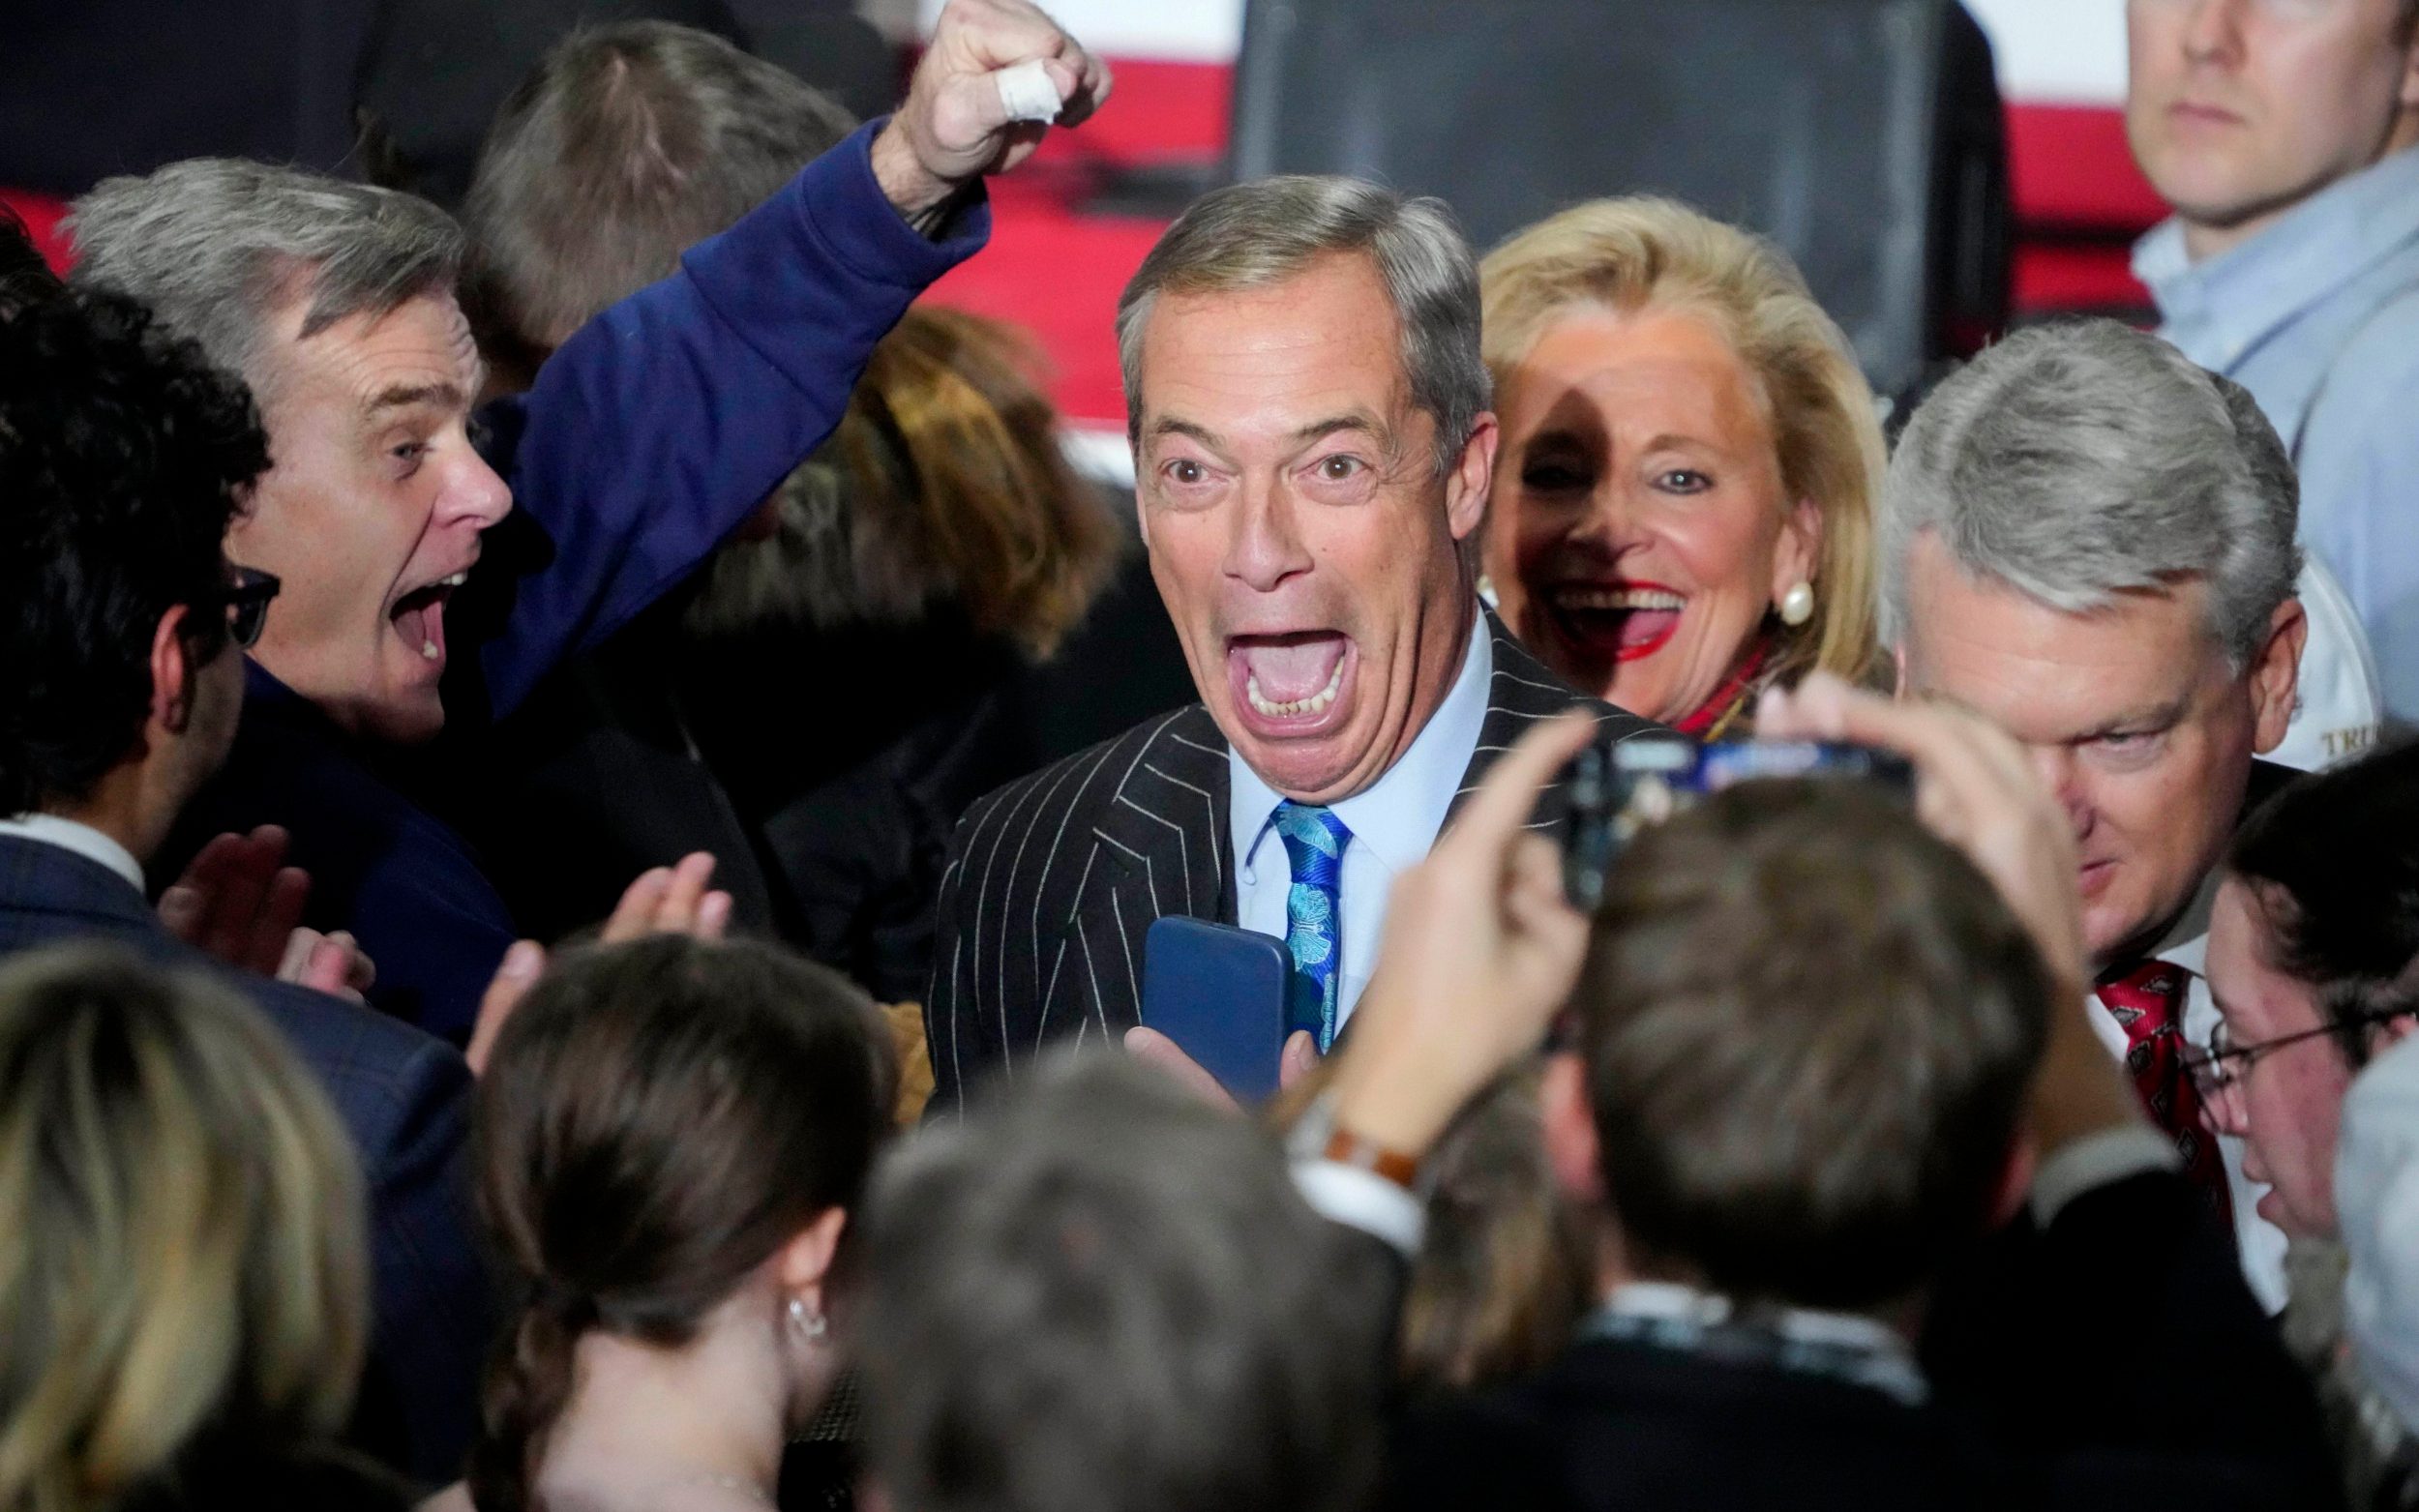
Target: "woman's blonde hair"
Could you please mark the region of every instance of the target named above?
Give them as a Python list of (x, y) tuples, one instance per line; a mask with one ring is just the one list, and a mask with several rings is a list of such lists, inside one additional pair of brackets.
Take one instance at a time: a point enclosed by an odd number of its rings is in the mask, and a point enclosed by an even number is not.
[(332, 1437), (347, 1417), (363, 1359), (368, 1312), (362, 1186), (345, 1134), (309, 1072), (254, 1009), (198, 973), (164, 973), (113, 949), (77, 947), (32, 954), (0, 969), (0, 1510), (72, 1512), (106, 1507), (156, 1477), (173, 1474), (184, 1454), (212, 1433), (248, 1436), (272, 1448)]
[(1624, 314), (1646, 309), (1686, 311), (1711, 321), (1756, 376), (1772, 420), (1786, 505), (1812, 499), (1823, 520), (1812, 619), (1784, 635), (1767, 676), (1784, 682), (1820, 667), (1856, 680), (1870, 676), (1876, 658), (1872, 519), (1886, 459), (1875, 400), (1843, 333), (1819, 306), (1786, 254), (1767, 241), (1668, 199), (1643, 196), (1600, 199), (1575, 206), (1517, 233), (1482, 260), (1482, 352), (1500, 392), (1556, 314), (1573, 306), (1599, 306)]
[(688, 624), (700, 634), (729, 633), (782, 617), (820, 627), (857, 621), (913, 623), (943, 604), (953, 604), (975, 631), (1006, 637), (1035, 658), (1047, 657), (1085, 615), (1114, 569), (1124, 538), (1102, 494), (1074, 473), (1060, 449), (1056, 411), (1034, 379), (1034, 355), (1014, 328), (959, 311), (916, 306), (876, 348), (833, 436), (779, 489), (777, 534), (763, 544), (734, 544), (718, 554)]

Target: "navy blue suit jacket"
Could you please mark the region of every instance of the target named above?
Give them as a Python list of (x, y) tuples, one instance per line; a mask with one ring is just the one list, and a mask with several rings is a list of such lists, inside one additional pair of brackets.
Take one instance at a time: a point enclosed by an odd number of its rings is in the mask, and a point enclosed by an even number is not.
[(476, 782), (475, 736), (566, 657), (593, 646), (690, 574), (836, 426), (872, 349), (926, 285), (979, 248), (989, 233), (988, 206), (978, 200), (960, 213), (949, 238), (936, 244), (910, 227), (881, 194), (868, 156), (875, 121), (815, 162), (771, 200), (686, 255), (680, 272), (617, 304), (580, 331), (542, 369), (532, 392), (489, 407), (490, 457), (513, 489), (517, 512), (490, 534), (480, 569), (448, 608), (447, 742), (459, 758), (382, 751), (352, 739), (254, 666), (242, 725), (227, 765), (190, 808), (154, 873), (169, 879), (212, 834), (276, 822), (291, 832), (291, 858), (315, 879), (308, 924), (352, 932), (378, 966), (371, 1001), (458, 1044), (465, 1044), (480, 997), (517, 931), (470, 846), (429, 811), (433, 783)]
[(471, 1235), (463, 1159), (468, 1068), (451, 1047), (380, 1014), (315, 992), (222, 966), (168, 934), (141, 894), (109, 869), (61, 846), (0, 835), (0, 956), (76, 939), (114, 942), (166, 966), (198, 966), (223, 978), (259, 1006), (314, 1072), (356, 1142), (369, 1201), (376, 1317), (366, 1397), (401, 1412), (403, 1468), (432, 1484), (458, 1476), (476, 1416), (477, 1380), (493, 1322), (492, 1290)]

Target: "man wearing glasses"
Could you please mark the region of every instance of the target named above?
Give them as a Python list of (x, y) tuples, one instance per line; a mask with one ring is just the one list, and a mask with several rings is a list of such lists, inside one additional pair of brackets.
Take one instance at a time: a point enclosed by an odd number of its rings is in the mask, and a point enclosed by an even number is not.
[[(2221, 1021), (2189, 1069), (2214, 1127), (2243, 1141), (2245, 1176), (2267, 1185), (2256, 1210), (2288, 1235), (2285, 1341), (2314, 1374), (2360, 1506), (2393, 1504), (2371, 1494), (2403, 1450), (2398, 1433), (2379, 1438), (2363, 1428), (2394, 1417), (2366, 1409), (2374, 1390), (2340, 1348), (2345, 1326), (2344, 1223), (2338, 1212), (2338, 1145), (2347, 1094), (2370, 1061), (2419, 1027), (2419, 745), (2404, 744), (2296, 783), (2258, 809), (2238, 833), (2219, 876), (2207, 937), (2206, 975)], [(2379, 1194), (2359, 1191), (2356, 1176), (2344, 1201), (2376, 1201)]]
[(2205, 964), (2221, 1022), (2190, 1068), (2215, 1126), (2246, 1141), (2245, 1173), (2269, 1187), (2257, 1209), (2297, 1242), (2336, 1237), (2334, 1161), (2341, 1107), (2353, 1080), (2374, 1055), (2419, 1027), (2419, 745), (2404, 744), (2291, 786), (2258, 810), (2235, 838), (2213, 904)]
[[(149, 316), (129, 301), (94, 296), (42, 299), (0, 322), (0, 956), (68, 941), (105, 941), (159, 964), (216, 972), (256, 1005), (315, 1072), (354, 1140), (366, 1180), (377, 1319), (365, 1392), (364, 1445), (432, 1479), (456, 1473), (490, 1319), (484, 1271), (467, 1230), (459, 1182), (468, 1075), (463, 1058), (444, 1043), (361, 1005), (297, 984), (224, 968), (174, 935), (145, 899), (145, 874), (175, 820), (230, 751), (244, 699), (244, 650), (261, 637), (279, 580), (227, 563), (223, 538), (269, 462), (268, 443), (243, 386), (146, 328)], [(337, 947), (334, 989), (351, 952)]]

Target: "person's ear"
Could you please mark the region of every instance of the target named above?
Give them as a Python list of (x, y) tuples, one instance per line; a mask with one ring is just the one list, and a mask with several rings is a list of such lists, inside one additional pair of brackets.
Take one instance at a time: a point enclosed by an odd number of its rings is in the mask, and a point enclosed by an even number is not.
[(2404, 1041), (2419, 1028), (2419, 1015), (2404, 1014), (2384, 1021), (2374, 1025), (2373, 1031), (2373, 1054), (2381, 1053)]
[(2398, 99), (2404, 110), (2419, 110), (2419, 23), (2405, 23), (2404, 44), (2405, 65)]
[(1466, 541), (1484, 522), (1500, 431), (1495, 414), (1481, 411), (1446, 479), (1446, 500), (1449, 532), (1456, 542)]
[(2028, 1198), (2038, 1167), (2038, 1147), (2030, 1130), (2019, 1130), (2012, 1140), (1986, 1211), (1987, 1231), (1996, 1232), (2013, 1221)]
[(1567, 1052), (1550, 1054), (1543, 1063), (1539, 1093), (1542, 1142), (1558, 1186), (1567, 1198), (1582, 1204), (1601, 1204), (1605, 1196), (1599, 1143), (1584, 1063), (1578, 1054)]
[(2254, 751), (2262, 755), (2276, 748), (2285, 737), (2297, 702), (2299, 666), (2309, 631), (2307, 615), (2297, 599), (2287, 598), (2275, 611), (2265, 639), (2255, 652), (2247, 674), (2255, 723)]
[(821, 1213), (782, 1247), (774, 1257), (775, 1278), (784, 1296), (805, 1300), (811, 1313), (823, 1313), (822, 1291), (848, 1217), (847, 1209), (835, 1206)]
[(1909, 696), (1908, 656), (1903, 643), (1889, 648), (1894, 671), (1894, 697), (1904, 701)]
[(171, 734), (183, 734), (191, 722), (196, 696), (196, 679), (201, 667), (194, 661), (184, 634), (190, 607), (176, 604), (166, 610), (156, 627), (149, 659), (151, 682), (150, 722)]
[(1824, 522), (1822, 507), (1810, 497), (1799, 500), (1784, 516), (1775, 551), (1769, 602), (1777, 610), (1791, 589), (1801, 583), (1815, 586), (1818, 581)]

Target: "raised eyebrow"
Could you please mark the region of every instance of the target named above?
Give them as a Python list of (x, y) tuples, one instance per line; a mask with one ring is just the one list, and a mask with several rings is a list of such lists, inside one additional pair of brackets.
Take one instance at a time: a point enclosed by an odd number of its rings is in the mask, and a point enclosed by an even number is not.
[(467, 396), (463, 389), (452, 383), (426, 384), (390, 386), (372, 397), (362, 409), (365, 417), (374, 420), (390, 410), (429, 405), (451, 409), (467, 408)]
[(1377, 417), (1361, 412), (1328, 417), (1297, 429), (1293, 438), (1299, 443), (1312, 442), (1329, 435), (1347, 431), (1359, 431), (1367, 434), (1384, 445), (1390, 444), (1390, 431)]
[(1153, 439), (1169, 436), (1182, 436), (1193, 440), (1213, 452), (1222, 452), (1222, 446), (1217, 436), (1206, 428), (1192, 422), (1173, 417), (1158, 417), (1148, 428), (1148, 435)]

